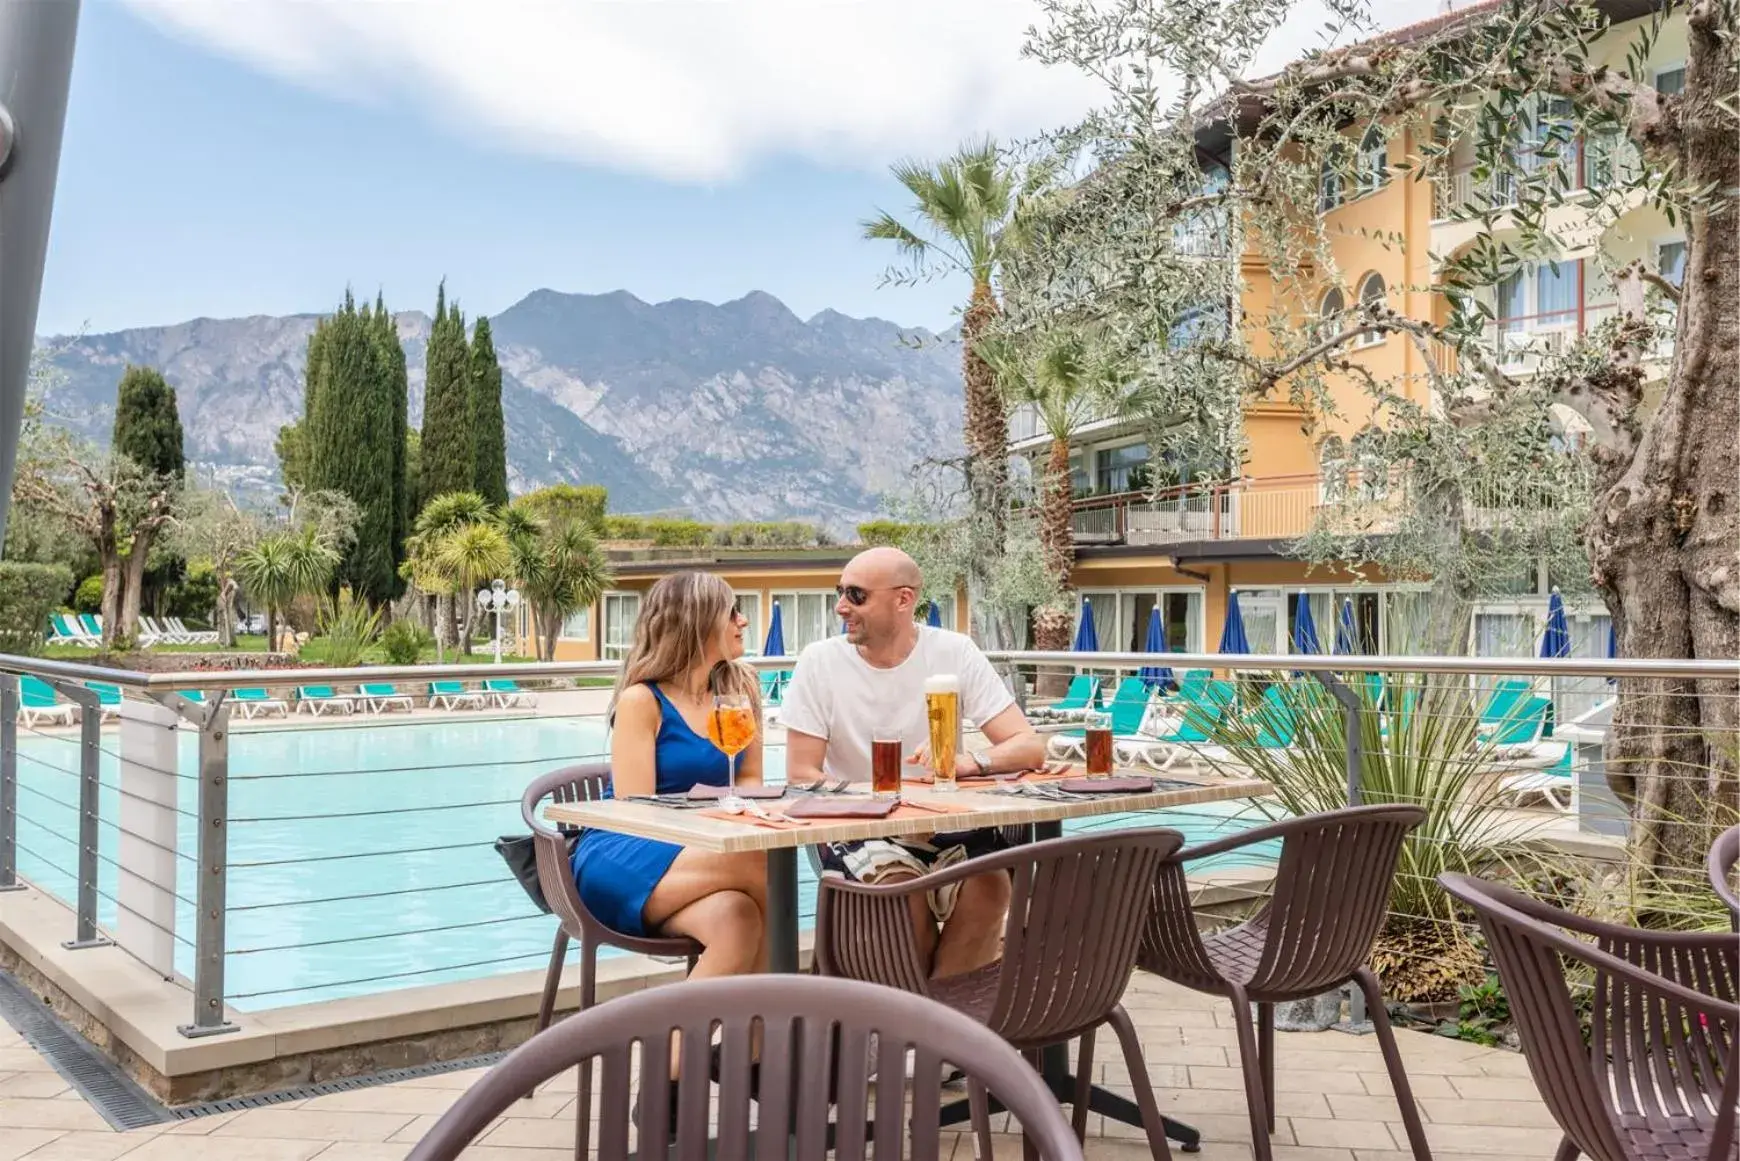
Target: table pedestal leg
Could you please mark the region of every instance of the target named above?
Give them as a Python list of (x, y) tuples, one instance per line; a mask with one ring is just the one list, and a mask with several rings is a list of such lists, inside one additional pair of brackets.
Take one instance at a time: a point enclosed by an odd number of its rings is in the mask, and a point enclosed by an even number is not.
[(769, 956), (769, 971), (773, 973), (794, 973), (798, 971), (798, 891), (797, 848), (789, 847), (767, 850), (767, 929), (766, 934)]

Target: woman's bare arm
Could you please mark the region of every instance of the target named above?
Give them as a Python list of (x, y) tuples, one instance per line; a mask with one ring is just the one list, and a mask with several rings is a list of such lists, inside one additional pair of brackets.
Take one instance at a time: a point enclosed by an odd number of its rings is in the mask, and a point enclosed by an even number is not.
[(657, 785), (656, 758), (656, 740), (661, 722), (661, 710), (657, 699), (647, 687), (636, 685), (624, 690), (617, 704), (611, 743), (611, 760), (614, 792), (617, 797), (655, 794)]

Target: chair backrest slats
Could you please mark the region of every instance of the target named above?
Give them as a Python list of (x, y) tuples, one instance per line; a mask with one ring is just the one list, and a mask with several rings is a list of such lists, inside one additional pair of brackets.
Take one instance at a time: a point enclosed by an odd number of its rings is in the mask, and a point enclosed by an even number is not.
[[(1476, 911), (1508, 996), (1525, 1057), (1545, 1103), (1570, 1142), (1593, 1161), (1629, 1161), (1637, 1137), (1671, 1139), (1679, 1150), (1652, 1157), (1731, 1157), (1737, 1038), (1740, 1034), (1736, 979), (1740, 976), (1740, 941), (1724, 934), (1643, 931), (1580, 918), (1503, 886), (1462, 875), (1441, 876), (1445, 888)], [(1567, 977), (1581, 981), (1593, 973), (1588, 1046)]]
[[(1013, 1048), (971, 1018), (920, 996), (843, 979), (801, 976), (748, 976), (691, 982), (632, 994), (569, 1016), (508, 1055), (458, 1100), (411, 1151), (410, 1161), (452, 1161), (503, 1112), (540, 1083), (586, 1060), (593, 1060), (603, 1087), (597, 1109), (599, 1161), (618, 1161), (629, 1156), (634, 1087), (640, 1091), (639, 1156), (714, 1156), (762, 1160), (824, 1156), (833, 1127), (835, 1156), (881, 1161), (935, 1161), (941, 1152), (940, 1099), (944, 1062), (960, 1068), (1013, 1113), (1019, 1128), (1046, 1161), (1081, 1161), (1081, 1149), (1044, 1081)], [(759, 1036), (759, 1127), (753, 1151), (749, 1145), (751, 1040)], [(708, 1083), (710, 1043), (718, 1032), (720, 1074), (716, 1144), (710, 1149), (708, 1116), (715, 1089)], [(671, 1131), (670, 1041), (674, 1032), (682, 1038), (674, 1140)], [(876, 1079), (869, 1076), (871, 1036), (876, 1039)], [(909, 1091), (905, 1063), (909, 1052), (915, 1065)], [(865, 1127), (874, 1116), (873, 1140)]]
[(1013, 872), (1012, 897), (1004, 938), (1003, 965), (989, 1026), (1011, 1042), (1039, 1044), (1063, 1039), (1100, 1020), (1120, 999), (1137, 956), (1151, 901), (1151, 885), (1161, 865), (1183, 844), (1177, 831), (1155, 828), (1070, 837), (1031, 844), (991, 857), (985, 864)]

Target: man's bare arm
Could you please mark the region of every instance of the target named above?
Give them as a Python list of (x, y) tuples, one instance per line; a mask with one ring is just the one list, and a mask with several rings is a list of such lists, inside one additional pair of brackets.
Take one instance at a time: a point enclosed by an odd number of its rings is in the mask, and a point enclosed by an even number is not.
[(788, 784), (794, 786), (805, 786), (820, 782), (824, 777), (823, 765), (826, 753), (827, 739), (788, 729), (786, 747), (786, 779)]
[(980, 731), (990, 744), (990, 748), (982, 753), (992, 772), (997, 773), (1036, 768), (1044, 763), (1046, 755), (1046, 744), (1044, 739), (1034, 728), (1017, 705), (1012, 704), (989, 721), (980, 724)]

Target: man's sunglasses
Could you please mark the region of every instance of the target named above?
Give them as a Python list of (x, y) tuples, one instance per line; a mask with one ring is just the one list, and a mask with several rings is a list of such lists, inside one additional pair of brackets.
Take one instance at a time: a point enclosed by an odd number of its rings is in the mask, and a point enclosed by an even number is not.
[(913, 586), (893, 586), (883, 589), (871, 589), (855, 585), (837, 585), (834, 590), (838, 599), (853, 606), (863, 606), (868, 600), (872, 592), (895, 591)]

